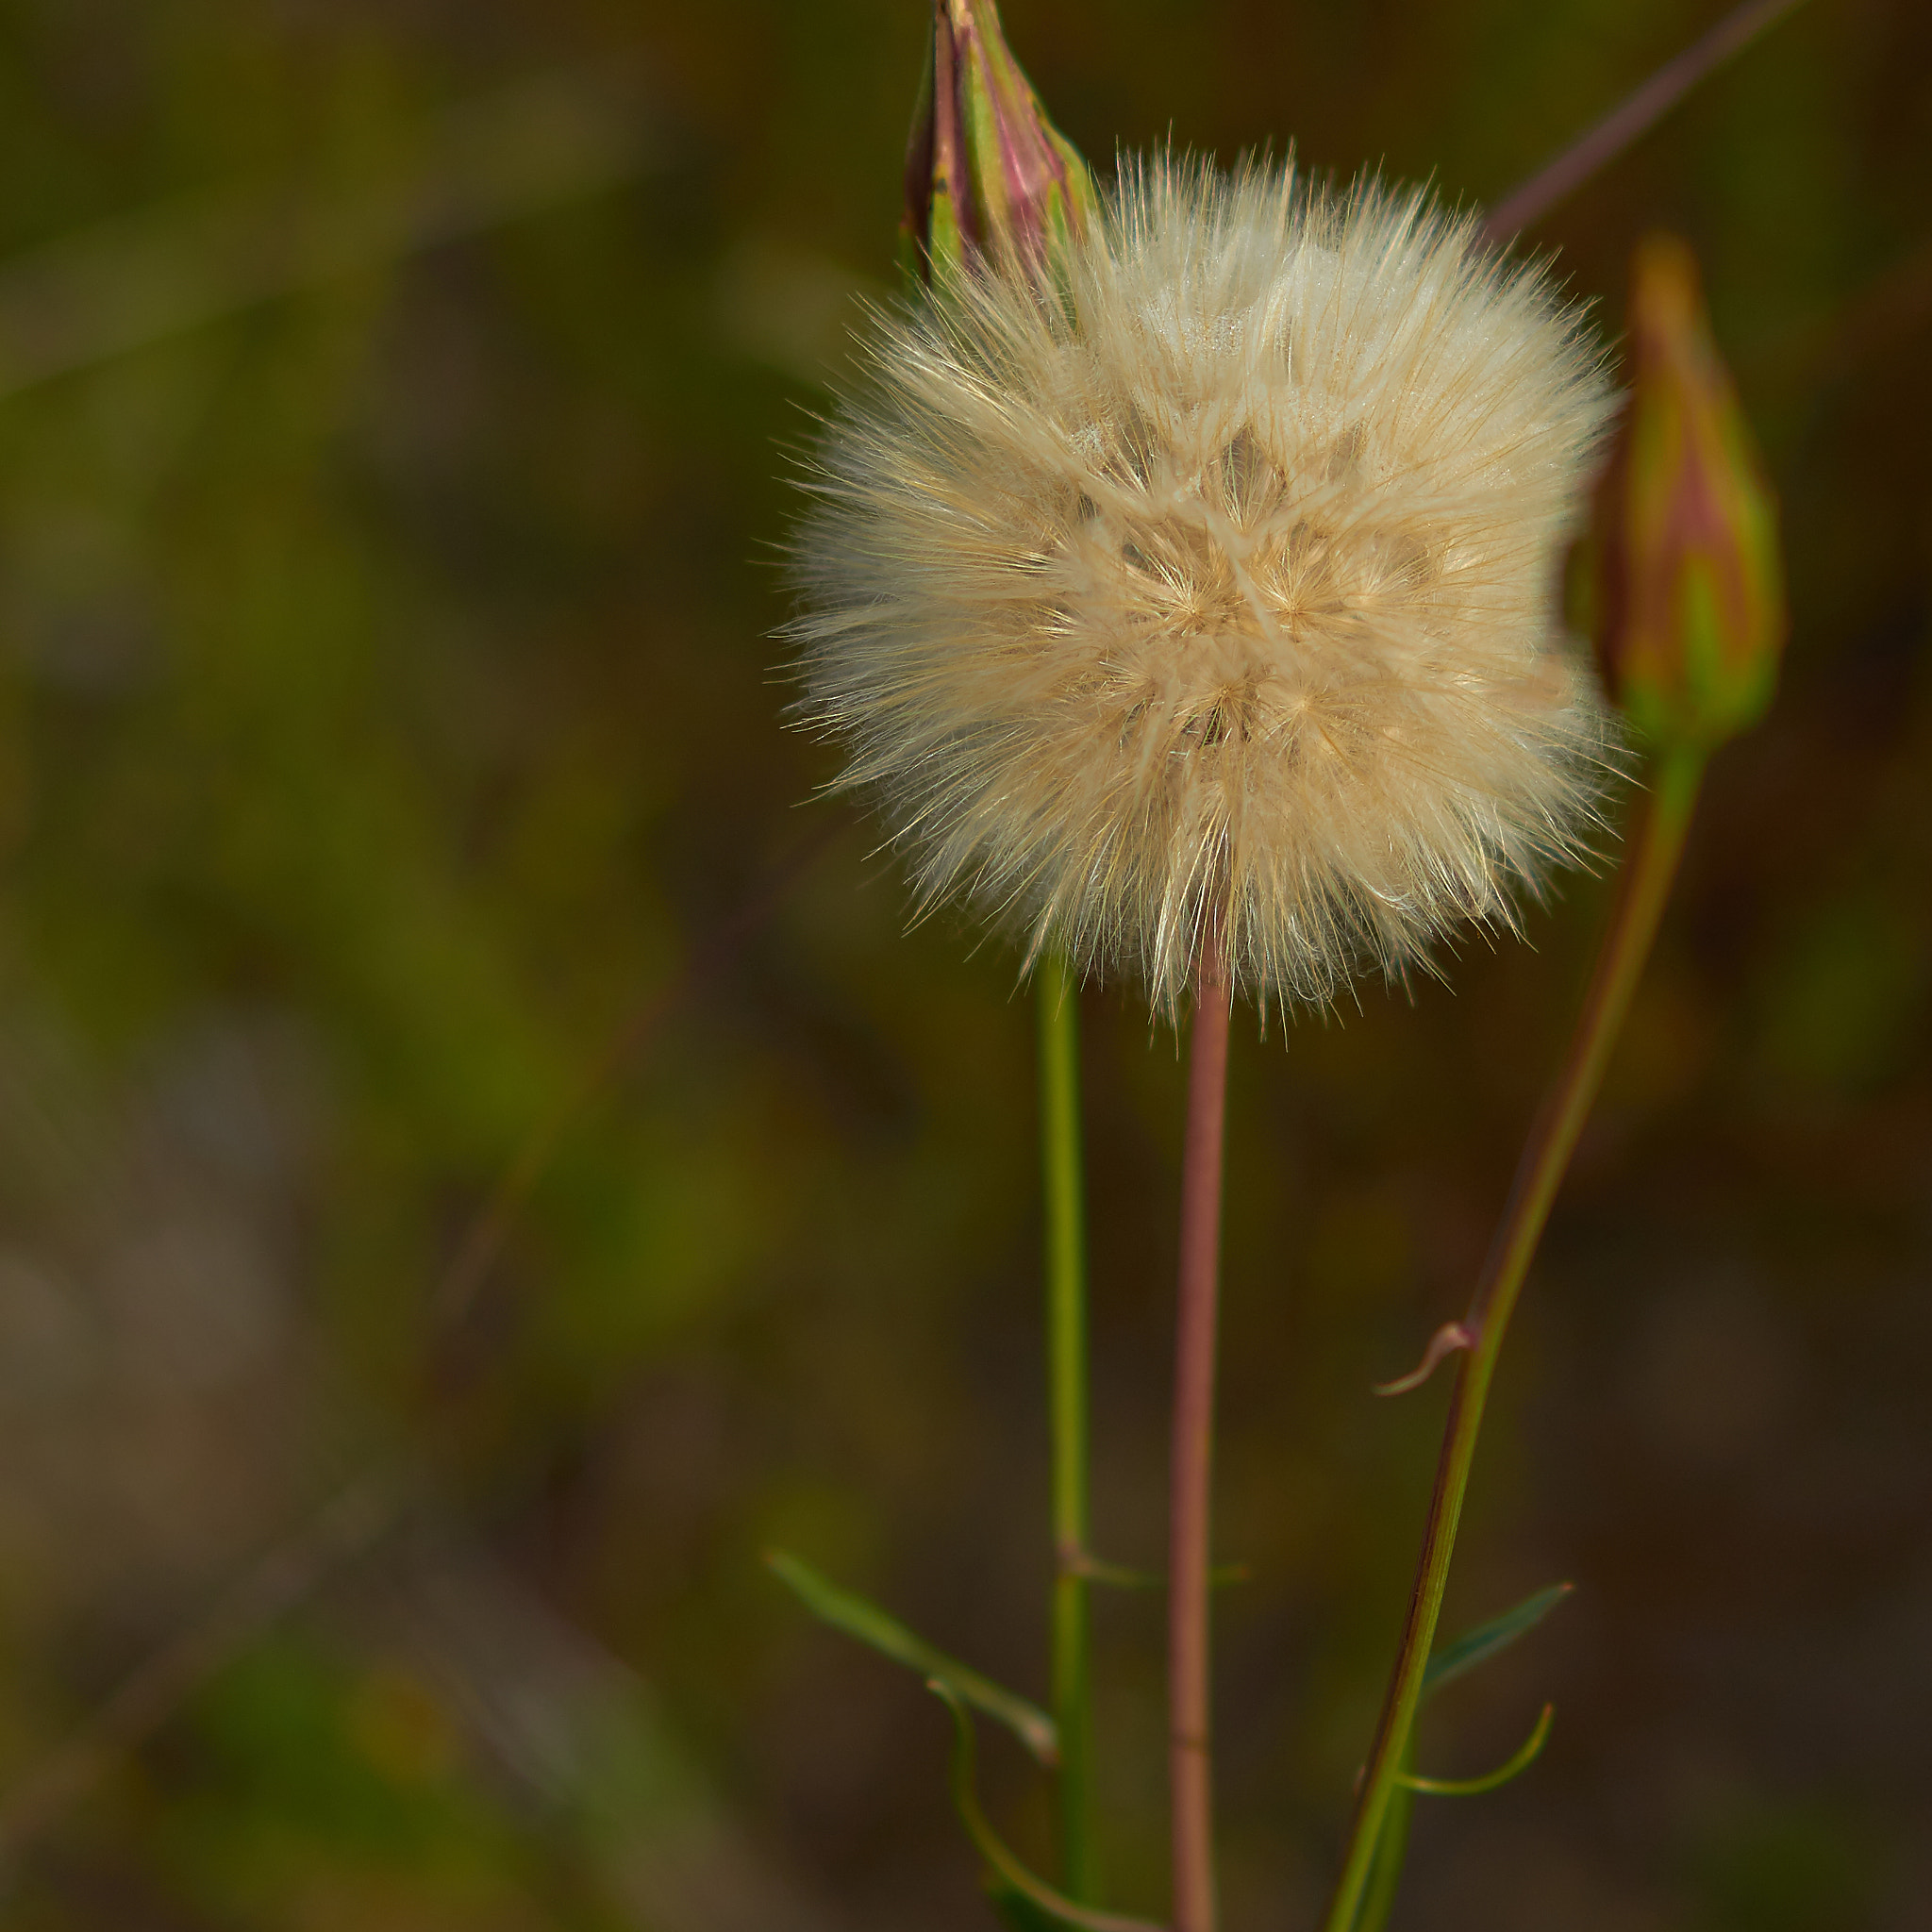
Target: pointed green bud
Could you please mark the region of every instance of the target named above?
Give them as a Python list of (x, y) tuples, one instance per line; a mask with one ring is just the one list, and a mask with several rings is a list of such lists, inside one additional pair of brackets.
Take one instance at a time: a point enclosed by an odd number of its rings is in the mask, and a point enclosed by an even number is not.
[(1659, 234), (1641, 242), (1633, 263), (1630, 312), (1631, 397), (1595, 497), (1591, 529), (1580, 555), (1581, 589), (1608, 691), (1641, 732), (1661, 747), (1708, 750), (1757, 721), (1773, 696), (1787, 622), (1775, 505), (1728, 373), (1714, 347), (1693, 257), (1684, 242)]
[(1002, 272), (1016, 267), (1037, 274), (1079, 238), (1098, 208), (1096, 192), (1085, 161), (1050, 123), (1007, 45), (993, 0), (935, 0), (931, 54), (908, 143), (901, 253), (908, 275), (922, 284), (984, 262)]

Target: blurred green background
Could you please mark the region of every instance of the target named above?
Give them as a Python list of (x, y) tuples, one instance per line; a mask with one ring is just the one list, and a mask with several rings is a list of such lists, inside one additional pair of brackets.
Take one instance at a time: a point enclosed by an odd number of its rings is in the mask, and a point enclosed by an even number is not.
[[(1029, 1005), (1009, 952), (942, 918), (908, 935), (900, 880), (861, 823), (810, 798), (834, 758), (782, 727), (786, 454), (808, 444), (861, 291), (890, 288), (903, 139), (923, 54), (919, 0), (5, 0), (0, 53), (0, 1924), (25, 1931), (959, 1932), (990, 1924), (942, 1790), (946, 1719), (915, 1682), (812, 1624), (758, 1563), (782, 1542), (1024, 1690), (1043, 1690), (1046, 1541)], [(1629, 249), (1654, 225), (1690, 235), (1784, 501), (1795, 615), (1784, 695), (1768, 724), (1719, 758), (1665, 934), (1507, 1356), (1448, 1613), (1454, 1628), (1566, 1577), (1574, 1601), (1429, 1715), (1423, 1768), (1466, 1775), (1507, 1756), (1548, 1696), (1559, 1714), (1543, 1760), (1495, 1796), (1424, 1802), (1398, 1924), (1421, 1932), (1902, 1932), (1932, 1923), (1932, 691), (1925, 651), (1932, 588), (1932, 14), (1907, 0), (1812, 0), (1534, 233), (1614, 337)], [(1448, 979), (1235, 1044), (1220, 1542), (1254, 1577), (1221, 1598), (1222, 1795), (1229, 1928), (1307, 1925), (1326, 1883), (1401, 1612), (1444, 1394), (1369, 1398), (1461, 1304), (1587, 964), (1604, 883), (1574, 876), (1520, 942), (1465, 943)], [(1433, 179), (1454, 199), (1494, 198), (1717, 16), (1710, 5), (1535, 0), (1008, 0), (1008, 30), (1063, 129), (1095, 159), (1155, 141)], [(1117, 1561), (1158, 1560), (1181, 1062), (1129, 991), (1087, 995), (1100, 1544)], [(1162, 1903), (1158, 1600), (1122, 1594), (1099, 1605), (1109, 1884), (1123, 1907)], [(988, 1804), (1042, 1862), (1047, 1807), (1018, 1752), (988, 1739)], [(492, 1255), (474, 1236), (501, 1175), (535, 1144), (549, 1157)], [(157, 1651), (87, 1760), (75, 1728)]]

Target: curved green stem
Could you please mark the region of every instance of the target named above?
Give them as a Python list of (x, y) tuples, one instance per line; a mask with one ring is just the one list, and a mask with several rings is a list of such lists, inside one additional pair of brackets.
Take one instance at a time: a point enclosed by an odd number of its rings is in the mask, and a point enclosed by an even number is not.
[(1460, 1360), (1408, 1614), (1362, 1784), (1341, 1876), (1324, 1925), (1326, 1932), (1354, 1932), (1383, 1825), (1400, 1779), (1435, 1632), (1490, 1384), (1521, 1288), (1649, 952), (1678, 860), (1703, 772), (1703, 753), (1680, 750), (1662, 755), (1653, 774), (1653, 791), (1629, 845), (1611, 918), (1562, 1069), (1529, 1136), (1502, 1222), (1464, 1324), (1476, 1340)]
[(1061, 1881), (1067, 1895), (1085, 1904), (1097, 1900), (1098, 1875), (1093, 1828), (1092, 1735), (1090, 1644), (1088, 1347), (1079, 1073), (1078, 987), (1062, 958), (1049, 955), (1037, 974), (1041, 1149), (1043, 1166), (1053, 1532), (1057, 1555), (1052, 1601), (1051, 1701), (1061, 1756), (1057, 1785)]

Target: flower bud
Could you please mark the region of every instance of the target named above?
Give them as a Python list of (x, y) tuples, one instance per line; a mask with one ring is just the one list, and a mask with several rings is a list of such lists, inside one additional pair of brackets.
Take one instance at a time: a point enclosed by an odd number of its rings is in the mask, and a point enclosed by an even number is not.
[(1581, 558), (1582, 588), (1607, 689), (1639, 730), (1660, 746), (1709, 749), (1755, 723), (1771, 702), (1787, 623), (1774, 503), (1729, 376), (1713, 344), (1693, 256), (1682, 241), (1659, 234), (1640, 243), (1633, 264), (1630, 311), (1631, 396), (1595, 497), (1591, 529)]
[(935, 0), (931, 56), (908, 142), (901, 234), (903, 264), (921, 284), (977, 262), (1038, 271), (1080, 236), (1094, 212), (1097, 199), (1086, 163), (1047, 119), (1032, 88), (1008, 49), (993, 0)]

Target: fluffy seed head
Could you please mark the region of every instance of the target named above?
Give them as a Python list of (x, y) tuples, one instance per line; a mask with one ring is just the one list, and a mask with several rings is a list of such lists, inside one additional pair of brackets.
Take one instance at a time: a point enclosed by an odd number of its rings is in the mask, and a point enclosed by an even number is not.
[(1363, 964), (1401, 977), (1452, 921), (1510, 919), (1510, 892), (1574, 850), (1606, 746), (1606, 718), (1555, 617), (1557, 562), (1608, 405), (1596, 359), (1540, 271), (1502, 268), (1479, 248), (1473, 225), (1369, 184), (1337, 196), (1261, 167), (1232, 175), (1164, 158), (1129, 169), (1062, 278), (966, 273), (874, 329), (867, 387), (830, 424), (812, 480), (818, 505), (797, 538), (806, 720), (849, 747), (841, 786), (875, 789), (912, 866), (921, 909), (960, 894), (1018, 933), (1031, 957), (1056, 945), (1086, 971), (1138, 973), (1158, 1008), (1174, 1010), (1210, 920), (1238, 985), (1259, 1000), (1323, 1001)]

